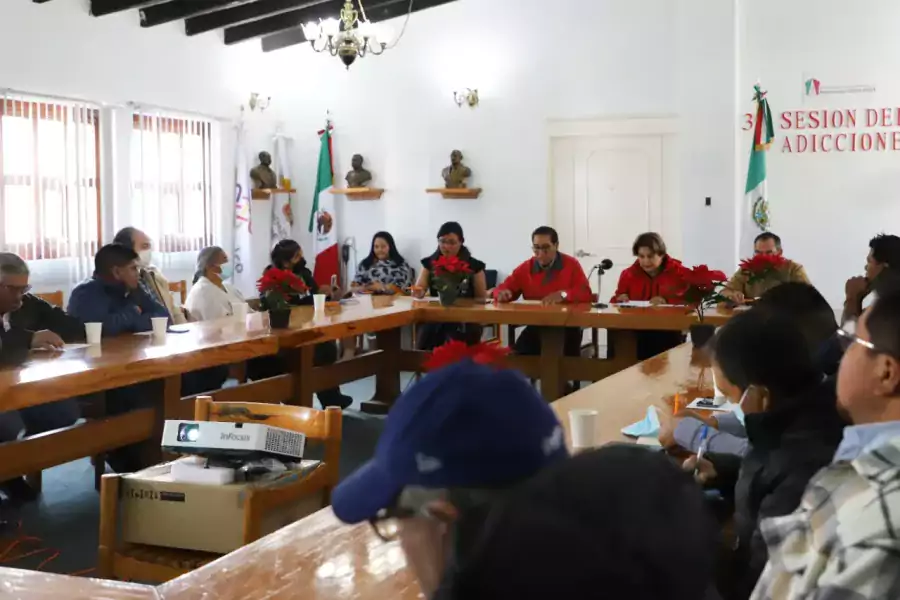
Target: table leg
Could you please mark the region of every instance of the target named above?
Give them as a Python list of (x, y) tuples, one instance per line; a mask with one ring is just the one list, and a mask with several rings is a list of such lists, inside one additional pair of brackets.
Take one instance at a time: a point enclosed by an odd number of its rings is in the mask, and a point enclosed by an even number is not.
[(542, 394), (547, 401), (551, 402), (563, 396), (563, 382), (561, 377), (560, 358), (564, 356), (564, 328), (558, 327), (540, 327), (541, 341), (540, 372), (540, 381)]
[(623, 370), (638, 363), (637, 350), (637, 332), (633, 330), (609, 329), (607, 331), (608, 348), (612, 349), (612, 360), (619, 370)]
[(306, 345), (291, 351), (287, 355), (288, 359), (288, 363), (291, 367), (291, 373), (294, 380), (294, 392), (291, 404), (298, 406), (313, 408), (313, 385), (314, 351), (315, 347), (312, 345)]
[(376, 390), (373, 401), (363, 403), (362, 408), (363, 412), (374, 414), (386, 414), (390, 406), (401, 393), (399, 362), (399, 356), (401, 348), (401, 328), (395, 328), (377, 333), (377, 347), (382, 354), (381, 364), (376, 375)]
[(181, 401), (181, 375), (173, 375), (162, 380), (162, 393), (156, 407), (154, 424), (152, 437), (144, 443), (141, 452), (142, 464), (147, 465), (157, 464), (162, 461), (174, 460), (178, 456), (170, 453), (163, 453), (161, 449), (162, 437), (165, 421), (169, 419), (180, 419), (189, 420), (193, 419), (193, 403)]

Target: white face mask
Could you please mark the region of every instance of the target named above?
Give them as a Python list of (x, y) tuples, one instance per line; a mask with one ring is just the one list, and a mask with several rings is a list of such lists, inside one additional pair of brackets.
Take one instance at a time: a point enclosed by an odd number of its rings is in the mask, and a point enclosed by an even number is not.
[(151, 265), (152, 251), (149, 249), (138, 251), (139, 262), (142, 267), (147, 268)]

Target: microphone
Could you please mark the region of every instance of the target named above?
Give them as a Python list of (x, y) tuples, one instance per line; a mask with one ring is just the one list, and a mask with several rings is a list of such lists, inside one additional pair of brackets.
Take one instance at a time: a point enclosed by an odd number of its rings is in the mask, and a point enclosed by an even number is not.
[(606, 258), (601, 261), (600, 265), (599, 265), (601, 269), (605, 270), (609, 270), (613, 267), (613, 263), (610, 259)]

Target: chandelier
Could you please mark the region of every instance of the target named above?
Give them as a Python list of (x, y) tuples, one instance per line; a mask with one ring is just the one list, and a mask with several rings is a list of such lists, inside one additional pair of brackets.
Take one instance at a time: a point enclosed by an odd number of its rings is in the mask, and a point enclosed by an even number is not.
[(379, 55), (388, 47), (386, 43), (377, 41), (377, 26), (367, 19), (362, 0), (358, 0), (363, 19), (359, 20), (359, 12), (354, 8), (352, 0), (346, 0), (340, 13), (340, 19), (329, 18), (315, 22), (309, 22), (302, 26), (303, 33), (316, 52), (328, 51), (331, 55), (339, 57), (348, 70), (358, 57), (363, 58), (368, 54)]

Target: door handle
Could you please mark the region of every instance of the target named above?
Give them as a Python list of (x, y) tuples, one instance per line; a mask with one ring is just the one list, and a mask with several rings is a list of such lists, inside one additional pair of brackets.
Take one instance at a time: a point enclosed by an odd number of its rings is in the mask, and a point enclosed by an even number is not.
[(578, 249), (575, 253), (575, 257), (580, 258), (592, 257), (596, 255), (595, 254), (587, 252), (582, 249)]

